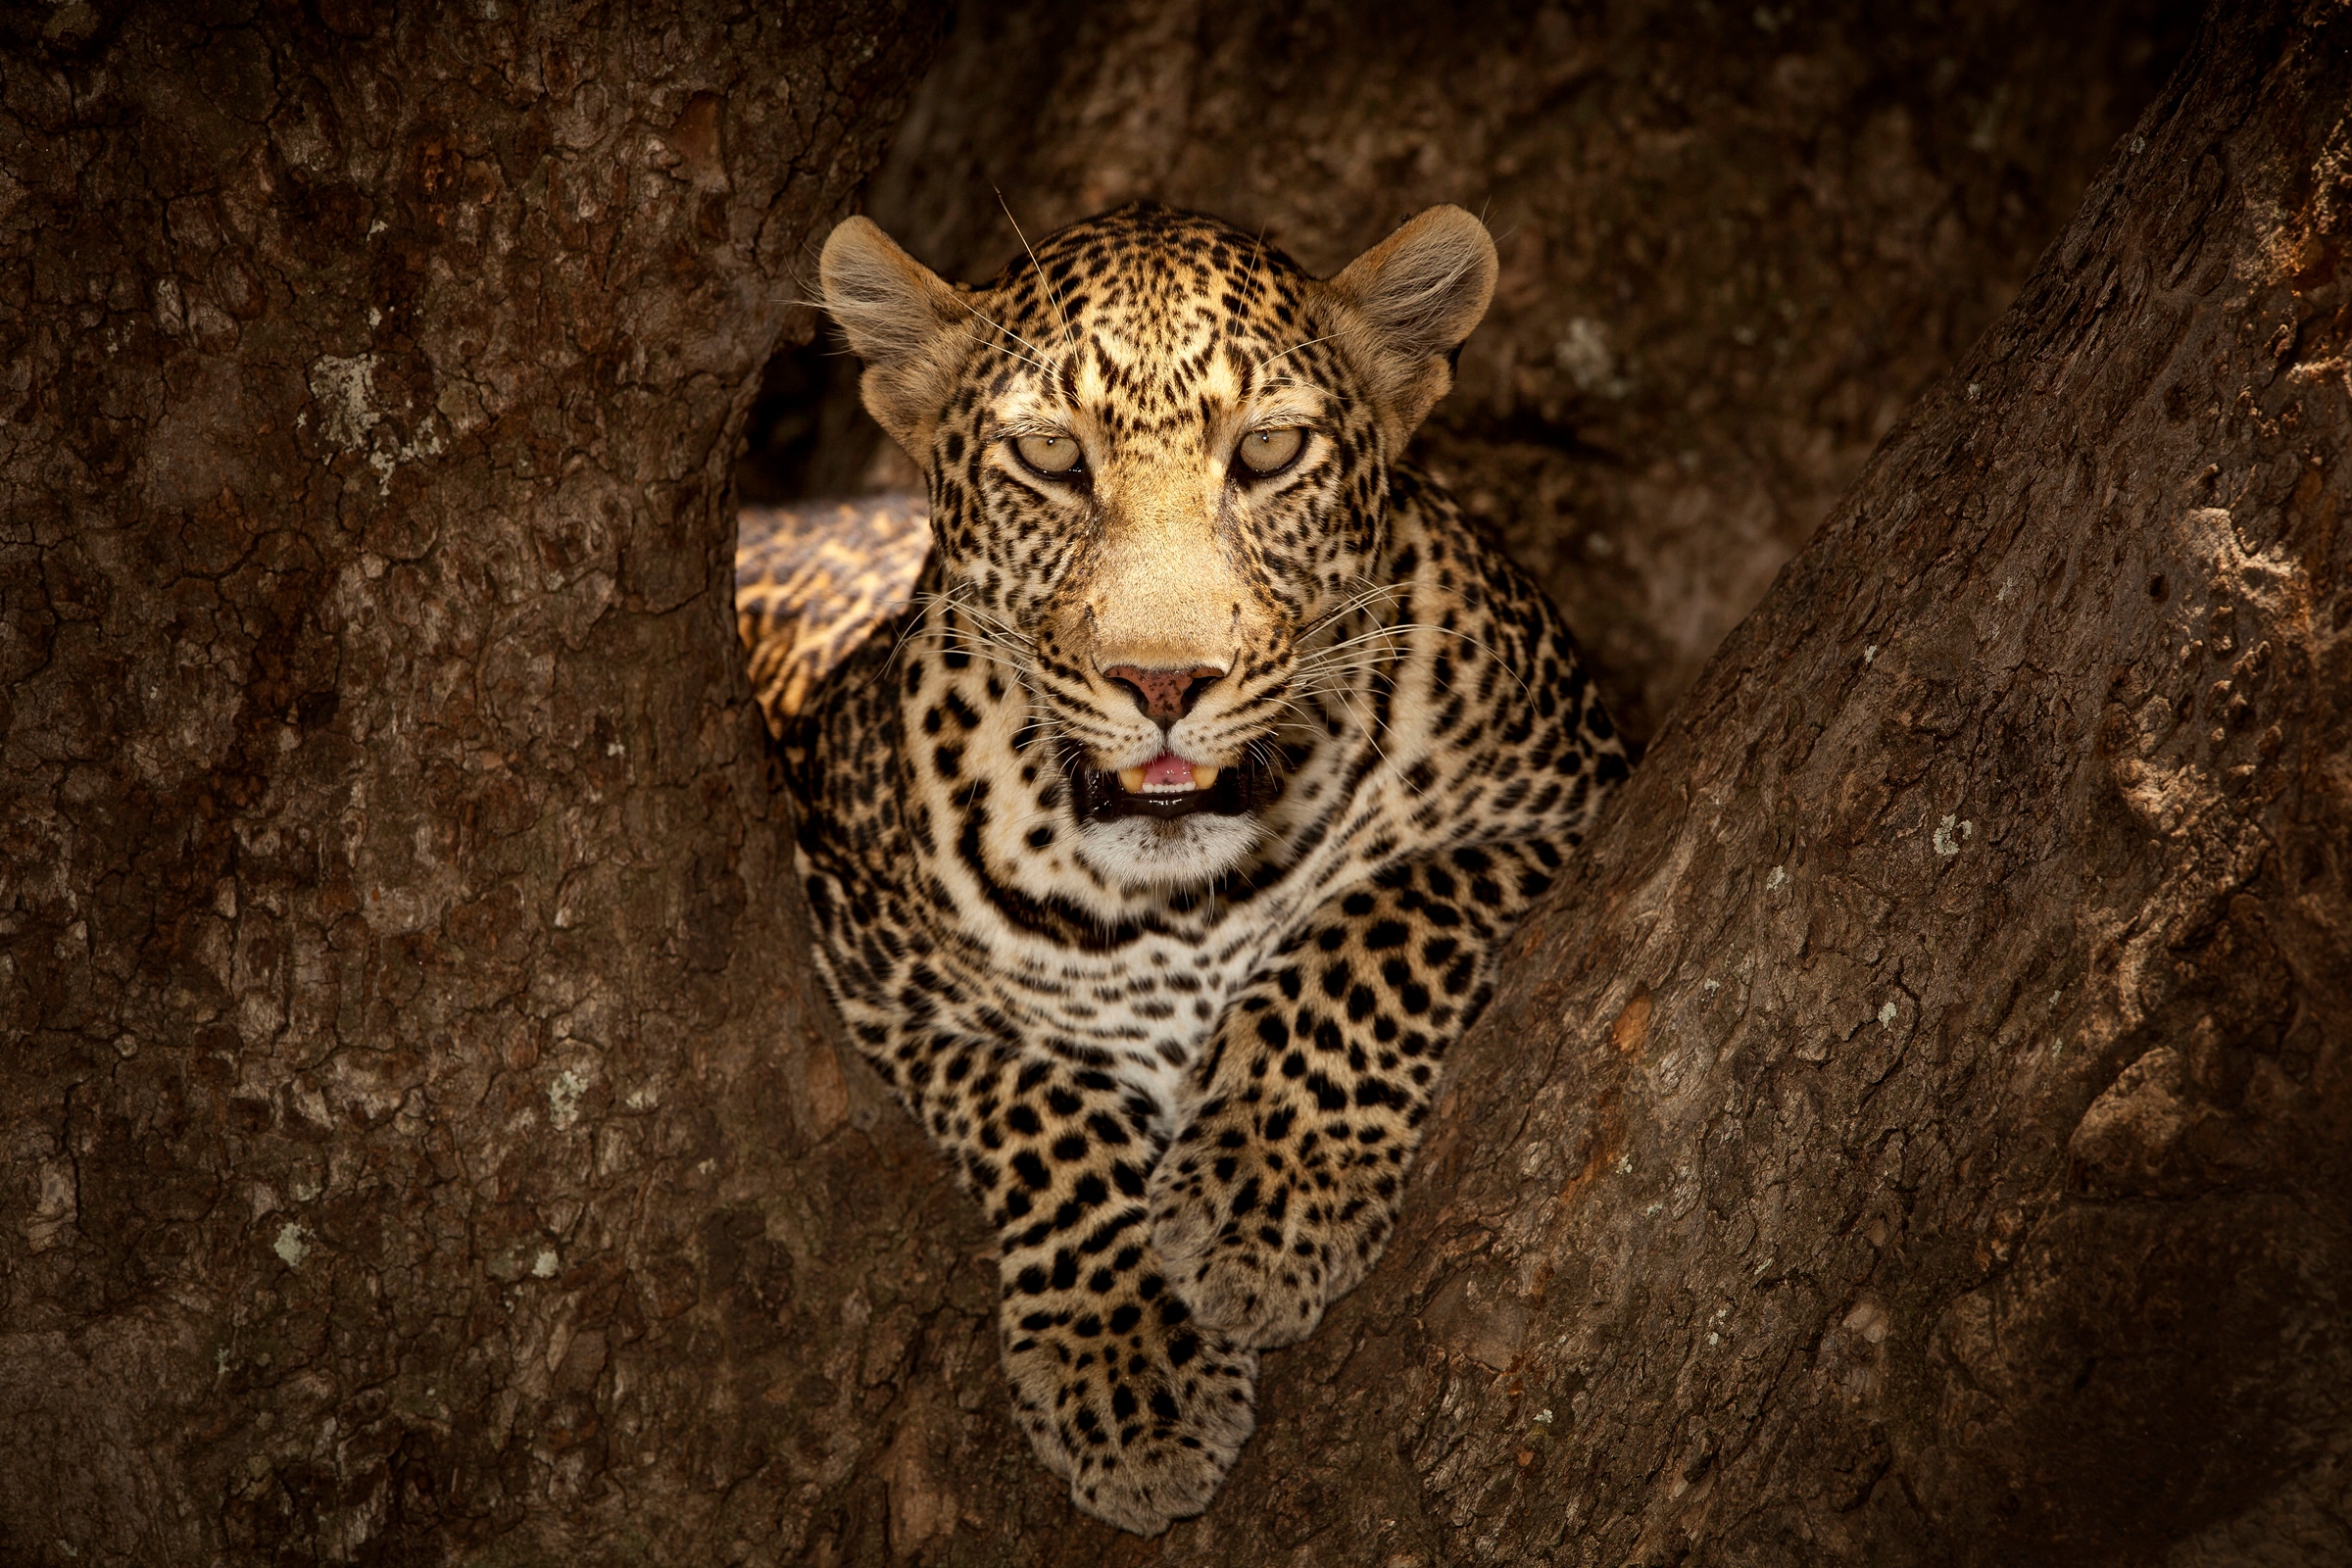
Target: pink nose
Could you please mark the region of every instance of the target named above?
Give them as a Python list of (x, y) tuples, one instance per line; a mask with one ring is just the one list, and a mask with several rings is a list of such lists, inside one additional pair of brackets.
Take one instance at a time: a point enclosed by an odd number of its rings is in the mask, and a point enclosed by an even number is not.
[(1147, 670), (1132, 665), (1117, 665), (1102, 671), (1107, 679), (1129, 688), (1143, 713), (1163, 725), (1171, 724), (1191, 710), (1203, 690), (1221, 676), (1221, 671), (1204, 665), (1187, 669)]

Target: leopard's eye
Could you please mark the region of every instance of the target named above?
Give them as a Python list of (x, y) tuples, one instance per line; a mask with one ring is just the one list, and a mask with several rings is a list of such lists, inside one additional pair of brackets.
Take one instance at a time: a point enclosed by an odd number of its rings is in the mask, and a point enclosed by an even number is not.
[(1263, 477), (1279, 472), (1296, 461), (1303, 447), (1304, 429), (1298, 425), (1254, 430), (1244, 437), (1236, 454), (1242, 466), (1251, 475)]
[(1023, 463), (1034, 471), (1050, 477), (1066, 477), (1079, 470), (1082, 457), (1080, 445), (1075, 438), (1066, 434), (1034, 433), (1020, 436), (1014, 442), (1015, 451)]

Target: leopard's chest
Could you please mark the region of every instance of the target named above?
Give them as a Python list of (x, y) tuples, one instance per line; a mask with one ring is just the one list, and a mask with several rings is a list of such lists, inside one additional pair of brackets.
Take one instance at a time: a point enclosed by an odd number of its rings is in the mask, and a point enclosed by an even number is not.
[[(1110, 951), (1040, 950), (1033, 944), (1011, 940), (990, 944), (974, 1000), (1022, 1023), (1026, 1037), (1052, 1051), (1098, 1063), (1127, 1090), (1150, 1103), (1163, 1133), (1172, 1136), (1191, 1112), (1190, 1074), (1233, 996), (1246, 986), (1286, 933), (1284, 911), (1271, 900), (1264, 906), (1233, 910), (1194, 931), (1147, 933)], [(986, 914), (968, 911), (964, 929), (993, 925)]]

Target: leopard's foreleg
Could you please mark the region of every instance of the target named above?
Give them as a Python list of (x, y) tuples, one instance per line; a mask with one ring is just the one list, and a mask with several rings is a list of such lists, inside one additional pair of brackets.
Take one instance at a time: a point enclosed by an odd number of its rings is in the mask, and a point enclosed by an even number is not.
[(1445, 1054), (1487, 1004), (1502, 946), (1527, 906), (1547, 889), (1560, 858), (1548, 842), (1521, 842), (1449, 851), (1400, 864), (1328, 899), (1226, 1009), (1198, 1069), (1202, 1100), (1151, 1177), (1152, 1235), (1196, 1318), (1253, 1348), (1287, 1345), (1312, 1332), (1327, 1306), (1370, 1270), (1390, 1233)]
[(1016, 1415), (1044, 1464), (1068, 1481), (1075, 1505), (1120, 1527), (1150, 1536), (1206, 1507), (1252, 1430), (1256, 1352), (1195, 1317), (1152, 1244), (1146, 1200), (1150, 1170), (1159, 1151), (1150, 1129), (1158, 1109), (1078, 1054), (933, 1036), (921, 1068), (901, 1062), (902, 1090), (982, 1202), (999, 1239), (1001, 1346)]

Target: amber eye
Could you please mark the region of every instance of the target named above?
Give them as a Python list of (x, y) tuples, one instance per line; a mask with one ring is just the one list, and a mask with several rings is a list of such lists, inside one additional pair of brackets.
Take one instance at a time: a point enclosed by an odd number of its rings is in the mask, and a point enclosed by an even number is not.
[(1297, 459), (1303, 446), (1303, 427), (1290, 426), (1255, 430), (1243, 437), (1237, 453), (1240, 463), (1247, 471), (1255, 476), (1267, 476), (1281, 471)]
[(1071, 475), (1079, 469), (1082, 456), (1080, 445), (1075, 438), (1066, 434), (1037, 434), (1020, 435), (1014, 442), (1015, 449), (1022, 462), (1033, 470), (1046, 476), (1058, 477)]

